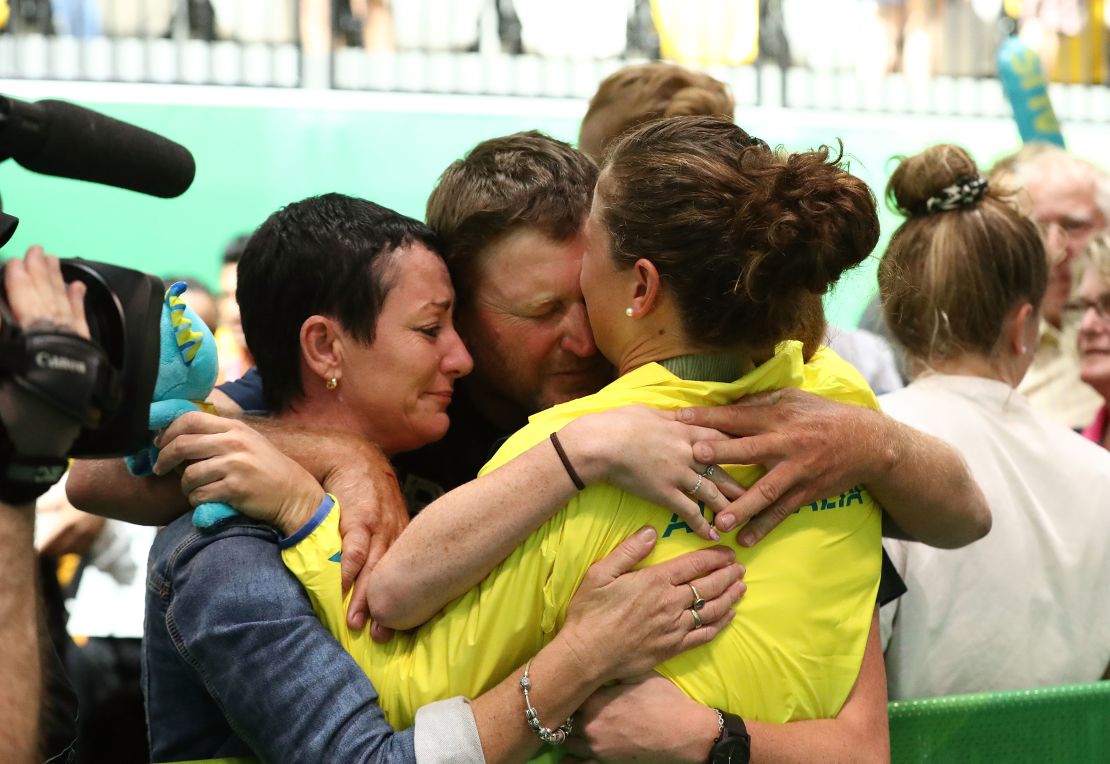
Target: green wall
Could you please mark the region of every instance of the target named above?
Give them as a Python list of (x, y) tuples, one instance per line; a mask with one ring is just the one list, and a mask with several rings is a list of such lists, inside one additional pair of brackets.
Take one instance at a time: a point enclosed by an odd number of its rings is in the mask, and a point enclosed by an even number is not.
[[(21, 218), (21, 227), (3, 254), (21, 253), (30, 243), (43, 243), (51, 252), (116, 262), (159, 274), (192, 274), (214, 283), (223, 244), (232, 236), (250, 230), (279, 205), (316, 193), (338, 191), (364, 196), (413, 216), (421, 216), (427, 194), (441, 170), (480, 139), (535, 127), (573, 141), (584, 102), (534, 99), (443, 97), (413, 95), (141, 86), (82, 86), (78, 84), (0, 82), (0, 91), (24, 98), (65, 97), (163, 134), (186, 145), (197, 157), (197, 178), (190, 191), (176, 200), (161, 200), (111, 188), (31, 174), (11, 162), (0, 164), (0, 187), (5, 209)], [(892, 155), (916, 151), (932, 143), (954, 139), (970, 148), (983, 163), (1017, 146), (1017, 135), (1011, 121), (754, 109), (740, 114), (740, 124), (772, 143), (799, 149), (842, 138), (855, 171), (881, 193)], [(874, 288), (875, 256), (845, 279), (828, 301), (831, 320), (852, 326)], [(1099, 126), (1080, 127), (1068, 134), (1073, 148), (1094, 158), (1110, 132)], [(898, 221), (883, 210), (884, 241)]]

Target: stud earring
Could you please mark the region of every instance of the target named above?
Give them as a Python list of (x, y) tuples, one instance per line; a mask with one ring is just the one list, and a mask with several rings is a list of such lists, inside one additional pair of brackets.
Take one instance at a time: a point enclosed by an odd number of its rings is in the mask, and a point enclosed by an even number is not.
[(338, 381), (336, 377), (331, 377), (326, 383), (326, 389), (330, 391), (334, 391), (338, 386)]
[(625, 311), (625, 315), (630, 318), (633, 317), (634, 311), (632, 307), (628, 307)]

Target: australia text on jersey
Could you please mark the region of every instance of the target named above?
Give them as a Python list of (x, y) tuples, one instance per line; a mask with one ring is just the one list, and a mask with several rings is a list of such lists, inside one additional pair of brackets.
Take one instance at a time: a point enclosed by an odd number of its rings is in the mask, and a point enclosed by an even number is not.
[[(863, 485), (858, 485), (836, 496), (827, 498), (804, 505), (795, 510), (794, 514), (798, 514), (804, 510), (815, 512), (836, 509), (848, 508), (855, 504), (864, 506), (863, 491)], [(673, 514), (670, 522), (662, 534), (662, 538), (668, 538), (672, 533), (682, 530), (688, 533), (694, 532), (685, 521), (681, 520), (677, 514)], [(708, 519), (712, 518), (706, 511), (705, 504), (699, 501), (699, 506), (703, 515)]]

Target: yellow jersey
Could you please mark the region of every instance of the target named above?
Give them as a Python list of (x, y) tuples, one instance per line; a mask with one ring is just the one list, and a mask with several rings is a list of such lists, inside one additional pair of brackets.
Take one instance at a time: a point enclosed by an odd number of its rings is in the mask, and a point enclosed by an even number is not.
[[(373, 643), (367, 630), (351, 632), (344, 623), (345, 602), (340, 592), (338, 512), (334, 510), (300, 542), (282, 551), (287, 564), (304, 584), (322, 621), (364, 668), (377, 689), (387, 718), (398, 729), (411, 724), (420, 705), (459, 694), (474, 698), (496, 685), (548, 643), (564, 623), (568, 603), (591, 565), (646, 523), (657, 528), (660, 540), (645, 564), (657, 563), (709, 545), (676, 516), (605, 483), (588, 487), (529, 537), (479, 585), (452, 602), (427, 623), (384, 644)], [(715, 640), (661, 664), (656, 669), (696, 701), (755, 720), (775, 723), (836, 716), (857, 679), (875, 605), (881, 562), (880, 508), (861, 486), (801, 508), (752, 549), (737, 546), (734, 533), (723, 539), (746, 567), (747, 591), (732, 622)], [(726, 404), (746, 394), (793, 386), (836, 400), (877, 409), (877, 401), (855, 370), (826, 348), (804, 364), (800, 342), (786, 342), (772, 359), (732, 383), (687, 381), (652, 362), (626, 374), (596, 394), (540, 412), (506, 442), (482, 472), (497, 468), (581, 415), (631, 404), (643, 404), (662, 409)], [(725, 467), (744, 486), (753, 483), (764, 471), (755, 465)]]

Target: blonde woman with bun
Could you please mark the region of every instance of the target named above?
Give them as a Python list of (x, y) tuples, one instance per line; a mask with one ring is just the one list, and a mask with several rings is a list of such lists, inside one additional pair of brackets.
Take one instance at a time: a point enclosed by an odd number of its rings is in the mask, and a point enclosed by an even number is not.
[(901, 161), (887, 187), (887, 202), (907, 219), (893, 236), (879, 268), (880, 293), (890, 329), (909, 355), (914, 380), (906, 389), (881, 397), (882, 409), (897, 419), (946, 440), (961, 452), (991, 505), (994, 526), (988, 537), (960, 550), (937, 550), (912, 542), (886, 541), (887, 549), (910, 591), (883, 610), (886, 667), (892, 699), (1024, 688), (1101, 679), (1110, 661), (1110, 496), (1110, 456), (1036, 410), (1015, 389), (1032, 362), (1048, 276), (1044, 244), (1035, 224), (1017, 211), (1004, 189), (991, 187), (969, 155), (958, 146), (939, 145)]

